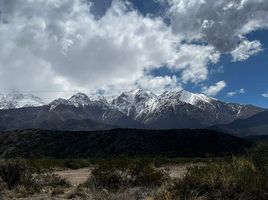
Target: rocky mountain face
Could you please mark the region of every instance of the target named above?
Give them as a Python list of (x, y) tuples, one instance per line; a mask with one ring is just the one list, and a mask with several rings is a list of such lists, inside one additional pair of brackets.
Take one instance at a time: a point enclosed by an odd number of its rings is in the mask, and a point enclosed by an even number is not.
[[(16, 94), (14, 98), (0, 97), (0, 105), (13, 105), (9, 107), (2, 106), (0, 112), (0, 130), (20, 128), (41, 128), (61, 130), (73, 130), (77, 127), (81, 130), (85, 130), (108, 129), (112, 127), (133, 128), (169, 129), (180, 128), (202, 128), (218, 124), (226, 124), (238, 119), (245, 119), (265, 110), (251, 105), (242, 105), (220, 101), (203, 94), (196, 94), (185, 91), (173, 91), (167, 92), (157, 95), (151, 92), (138, 89), (123, 93), (112, 98), (101, 97), (89, 98), (86, 94), (80, 93), (74, 95), (68, 99), (57, 99), (46, 105), (43, 104), (41, 99), (30, 95)], [(90, 120), (91, 124), (87, 126), (86, 120)], [(19, 108), (15, 109), (10, 110), (10, 108)], [(73, 122), (73, 129), (71, 127)]]
[(247, 118), (265, 110), (251, 105), (243, 105), (231, 103), (227, 103), (210, 97), (203, 94), (194, 94), (184, 90), (180, 91), (165, 92), (158, 96), (149, 92), (141, 90), (135, 90), (127, 93), (123, 93), (118, 97), (113, 100), (111, 104), (117, 107), (122, 112), (138, 121), (139, 121), (151, 127), (158, 128), (199, 128), (206, 127), (213, 124), (226, 124), (238, 119), (243, 118), (241, 119)]

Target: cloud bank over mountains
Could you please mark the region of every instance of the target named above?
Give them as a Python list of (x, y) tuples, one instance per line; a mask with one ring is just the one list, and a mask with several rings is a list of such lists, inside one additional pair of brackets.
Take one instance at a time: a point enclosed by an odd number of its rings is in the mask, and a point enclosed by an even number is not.
[[(209, 65), (218, 63), (221, 55), (230, 54), (233, 58), (233, 63), (245, 60), (261, 51), (263, 46), (257, 40), (249, 41), (247, 34), (260, 29), (268, 29), (268, 0), (239, 0), (235, 1), (227, 0), (159, 0), (166, 8), (165, 18), (142, 14), (127, 1), (113, 0), (111, 6), (102, 17), (98, 18), (92, 12), (94, 5), (91, 1), (79, 0), (40, 0), (36, 1), (28, 0), (1, 0), (0, 5), (0, 80), (1, 90), (8, 90), (14, 88), (18, 90), (51, 90), (68, 91), (72, 90), (114, 93), (139, 87), (157, 92), (179, 88), (188, 83), (201, 86), (200, 90), (208, 94), (215, 95), (226, 86), (225, 82), (221, 81), (211, 86), (206, 86), (202, 83), (209, 78)], [(179, 76), (153, 76), (149, 72), (164, 66)]]

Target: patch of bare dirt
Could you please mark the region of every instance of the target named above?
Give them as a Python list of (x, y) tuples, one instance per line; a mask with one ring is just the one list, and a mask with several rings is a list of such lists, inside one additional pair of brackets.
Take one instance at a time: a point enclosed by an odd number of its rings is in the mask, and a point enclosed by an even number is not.
[(192, 163), (190, 164), (177, 165), (173, 165), (165, 166), (165, 169), (166, 167), (169, 171), (169, 174), (171, 178), (182, 179), (187, 172), (188, 170), (188, 168), (193, 167), (201, 167), (206, 165), (203, 163), (198, 163), (192, 164)]
[(63, 178), (64, 178), (72, 184), (72, 186), (76, 187), (80, 184), (84, 183), (88, 178), (90, 175), (92, 171), (92, 168), (80, 168), (82, 169), (70, 170), (65, 170), (54, 172), (57, 174)]

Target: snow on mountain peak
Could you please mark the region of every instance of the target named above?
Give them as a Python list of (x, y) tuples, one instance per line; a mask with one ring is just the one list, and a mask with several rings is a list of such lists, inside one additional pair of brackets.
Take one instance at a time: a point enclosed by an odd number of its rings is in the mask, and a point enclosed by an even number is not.
[(72, 104), (77, 107), (81, 105), (83, 106), (88, 105), (92, 102), (91, 101), (87, 95), (83, 93), (78, 93), (74, 95), (73, 95), (68, 101)]
[(136, 89), (128, 92), (124, 92), (112, 101), (112, 105), (116, 106), (120, 111), (128, 115), (128, 116), (132, 116), (137, 117), (140, 113), (144, 111), (147, 106), (151, 105), (147, 102), (151, 101), (157, 97), (154, 93), (140, 89)]
[(83, 106), (85, 106), (90, 105), (91, 101), (90, 99), (86, 94), (82, 93), (78, 93), (76, 94), (75, 94), (71, 97), (68, 99), (64, 99), (60, 98), (55, 100), (50, 103), (51, 107), (51, 109), (53, 109), (59, 105), (72, 105), (76, 107)]
[(33, 107), (45, 105), (45, 104), (42, 99), (33, 95), (29, 94), (25, 94), (13, 91), (13, 92), (6, 94), (7, 95), (1, 94), (0, 97), (0, 109), (9, 109), (27, 107)]
[(213, 100), (217, 100), (215, 99), (214, 99), (203, 94), (198, 94), (189, 92), (185, 90), (182, 90), (180, 93), (180, 101), (191, 104), (192, 105), (196, 106), (198, 103), (203, 102), (210, 104)]

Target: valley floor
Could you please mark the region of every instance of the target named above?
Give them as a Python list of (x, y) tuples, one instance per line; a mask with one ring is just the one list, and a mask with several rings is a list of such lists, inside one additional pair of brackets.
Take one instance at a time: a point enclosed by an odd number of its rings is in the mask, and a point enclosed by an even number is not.
[[(50, 191), (43, 191), (42, 194), (37, 194), (22, 198), (13, 198), (11, 199), (30, 200), (48, 200), (52, 199), (59, 200), (70, 199), (70, 195), (76, 191), (78, 187), (86, 182), (91, 175), (93, 170), (94, 170), (94, 167), (86, 167), (88, 168), (73, 169), (69, 169), (57, 170), (53, 172), (56, 174), (67, 181), (71, 184), (70, 187), (63, 189), (60, 194), (54, 196), (50, 194), (49, 195)], [(187, 168), (198, 166), (204, 166), (204, 164), (202, 163), (187, 163), (183, 164), (181, 164), (165, 165), (158, 169), (166, 170), (171, 179), (182, 179), (185, 175), (187, 172)], [(82, 198), (76, 197), (72, 199), (85, 199), (87, 198)], [(133, 190), (138, 190), (138, 188), (133, 188)], [(122, 200), (128, 200), (123, 198), (122, 196)], [(10, 198), (4, 198), (4, 199), (5, 200)], [(87, 199), (91, 200), (91, 197)]]
[(18, 160), (14, 159), (0, 160), (0, 199), (7, 200), (11, 199), (18, 200), (62, 200), (66, 199), (83, 200), (196, 200), (268, 200), (268, 146), (265, 144), (259, 144), (250, 149), (246, 154), (229, 157), (214, 158), (216, 157), (198, 158), (177, 158), (172, 160), (168, 159), (123, 158), (98, 159), (92, 160), (81, 159), (77, 160), (59, 159), (29, 160)]

